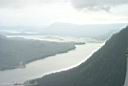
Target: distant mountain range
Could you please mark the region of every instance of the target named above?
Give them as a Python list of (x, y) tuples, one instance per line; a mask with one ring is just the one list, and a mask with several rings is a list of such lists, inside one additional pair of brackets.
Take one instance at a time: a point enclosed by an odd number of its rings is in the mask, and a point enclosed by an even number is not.
[(112, 34), (121, 30), (121, 28), (125, 26), (126, 25), (125, 23), (117, 24), (93, 24), (81, 25), (66, 23), (54, 23), (48, 26), (43, 27), (39, 27), (19, 26), (12, 27), (4, 26), (0, 26), (0, 33), (7, 35), (51, 35), (66, 36), (81, 37), (87, 37), (94, 38), (98, 39), (105, 40), (111, 37)]
[(58, 42), (51, 42), (45, 41), (33, 40), (21, 38), (7, 38), (4, 36), (0, 35), (0, 70), (4, 70), (9, 69), (16, 68), (22, 63), (24, 65), (30, 62), (50, 56), (60, 53), (64, 53), (70, 50), (75, 49), (75, 43), (65, 42), (66, 43), (62, 42), (64, 43)]
[(123, 86), (124, 84), (126, 72), (126, 58), (127, 58), (125, 54), (126, 50), (128, 47), (128, 27), (126, 27), (118, 33), (114, 34), (106, 43), (104, 46), (95, 53), (85, 62), (78, 66), (74, 68), (69, 70), (56, 73), (50, 74), (38, 79), (33, 80), (29, 81), (32, 83), (36, 82), (37, 84), (34, 86)]

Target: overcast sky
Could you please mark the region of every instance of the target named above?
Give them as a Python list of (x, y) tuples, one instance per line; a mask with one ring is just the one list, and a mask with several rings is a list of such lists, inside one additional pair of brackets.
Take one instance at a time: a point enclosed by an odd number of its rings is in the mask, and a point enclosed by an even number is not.
[(24, 26), (42, 26), (51, 24), (57, 22), (61, 22), (79, 24), (83, 24), (107, 23), (128, 23), (128, 0), (0, 0), (0, 25), (5, 26), (19, 26), (17, 25)]

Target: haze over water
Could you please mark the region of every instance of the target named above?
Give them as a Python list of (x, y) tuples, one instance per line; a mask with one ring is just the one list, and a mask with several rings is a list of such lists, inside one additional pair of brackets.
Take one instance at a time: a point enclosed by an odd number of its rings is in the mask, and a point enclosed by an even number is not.
[(84, 45), (77, 45), (75, 50), (70, 51), (66, 53), (60, 54), (54, 56), (48, 57), (48, 58), (36, 61), (29, 64), (27, 64), (26, 68), (22, 69), (17, 69), (2, 71), (0, 71), (0, 77), (1, 75), (0, 83), (4, 85), (5, 83), (5, 85), (10, 84), (14, 84), (16, 82), (23, 82), (27, 80), (37, 78), (42, 76), (46, 73), (59, 70), (63, 69), (67, 68), (66, 69), (70, 67), (79, 63), (80, 63), (80, 61), (87, 59), (90, 54), (91, 54), (97, 49), (101, 47), (102, 43), (88, 43)]

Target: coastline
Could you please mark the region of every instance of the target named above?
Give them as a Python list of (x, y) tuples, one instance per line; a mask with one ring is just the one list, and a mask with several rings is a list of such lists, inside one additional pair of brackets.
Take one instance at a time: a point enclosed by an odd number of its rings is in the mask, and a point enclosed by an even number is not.
[[(88, 60), (92, 55), (96, 52), (103, 46), (104, 46), (105, 42), (101, 43), (98, 44), (101, 44), (100, 47), (99, 47), (92, 51), (92, 53), (91, 53), (83, 60), (74, 65), (67, 68), (62, 69), (49, 72), (45, 73), (41, 76), (39, 76), (30, 80), (25, 81), (24, 84), (26, 84), (30, 82), (30, 83), (36, 80), (44, 77), (48, 75), (50, 75), (56, 73), (67, 71), (77, 67)], [(91, 44), (93, 44), (92, 42)]]
[[(35, 61), (26, 65), (26, 68), (20, 69), (16, 69), (4, 71), (0, 71), (0, 76), (4, 78), (0, 79), (0, 83), (10, 83), (13, 84), (17, 82), (18, 83), (22, 83), (28, 80), (36, 79), (37, 78), (41, 77), (46, 73), (48, 73), (52, 71), (61, 70), (72, 67), (73, 66), (77, 64), (82, 61), (87, 58), (89, 54), (90, 56), (90, 52), (91, 54), (95, 49), (101, 45), (101, 43), (88, 43), (84, 45), (76, 45), (76, 49), (74, 50), (68, 51), (68, 53), (64, 53), (55, 55), (56, 56), (51, 56), (48, 58), (47, 58), (40, 60)], [(16, 75), (18, 77), (12, 77)], [(6, 85), (9, 86), (14, 86), (12, 85)], [(9, 76), (11, 77), (8, 77)], [(0, 85), (1, 86), (1, 84)]]
[[(58, 52), (54, 54), (50, 54), (46, 56), (43, 56), (43, 57), (31, 60), (24, 63), (22, 64), (26, 66), (26, 65), (35, 61), (45, 59), (51, 56), (54, 56), (58, 54), (68, 53), (68, 52), (76, 49), (75, 45), (80, 45), (78, 44), (74, 44), (73, 47), (72, 47), (69, 49), (62, 51), (58, 51)], [(18, 68), (19, 70), (20, 66), (19, 68), (18, 65), (16, 67), (4, 68), (0, 68), (0, 71), (3, 71), (17, 69)], [(24, 66), (24, 68), (25, 68), (25, 67)], [(21, 67), (21, 69), (22, 69), (22, 68)]]

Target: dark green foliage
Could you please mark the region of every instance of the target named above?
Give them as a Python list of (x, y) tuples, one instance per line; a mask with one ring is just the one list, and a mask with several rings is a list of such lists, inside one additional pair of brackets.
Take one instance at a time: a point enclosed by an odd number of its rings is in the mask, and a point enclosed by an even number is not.
[(35, 60), (41, 59), (49, 56), (54, 55), (58, 53), (62, 53), (66, 52), (75, 48), (75, 44), (73, 43), (66, 43), (52, 42), (42, 41), (32, 40), (28, 40), (19, 38), (15, 39), (10, 39), (3, 36), (0, 36), (0, 70), (2, 70), (14, 68), (18, 66), (20, 62), (23, 62), (25, 64), (31, 62)]
[(57, 73), (51, 74), (35, 80), (32, 80), (30, 81), (31, 83), (37, 81), (38, 83), (39, 84), (35, 86), (123, 86), (125, 78), (126, 72), (126, 61), (125, 50), (127, 49), (128, 45), (128, 27), (127, 27), (118, 33), (112, 36), (110, 40), (108, 40), (104, 46), (91, 56), (91, 58), (77, 67), (69, 70)]

